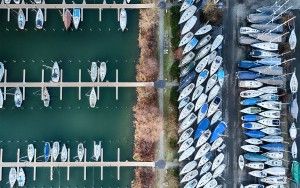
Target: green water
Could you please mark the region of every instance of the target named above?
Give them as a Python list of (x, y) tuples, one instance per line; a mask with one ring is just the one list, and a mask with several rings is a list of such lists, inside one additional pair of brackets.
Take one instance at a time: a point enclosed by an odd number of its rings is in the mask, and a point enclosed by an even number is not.
[[(98, 11), (84, 11), (84, 21), (80, 23), (80, 29), (76, 31), (63, 32), (63, 24), (58, 10), (48, 10), (43, 32), (34, 30), (35, 11), (30, 11), (29, 20), (26, 24), (26, 31), (17, 30), (16, 13), (12, 11), (10, 23), (6, 22), (6, 11), (0, 10), (0, 61), (4, 62), (8, 73), (8, 81), (22, 81), (22, 70), (26, 68), (26, 81), (41, 81), (41, 70), (45, 68), (45, 80), (49, 80), (51, 71), (42, 65), (52, 66), (53, 61), (58, 61), (60, 66), (63, 70), (63, 81), (78, 81), (78, 70), (82, 69), (82, 81), (89, 81), (90, 79), (87, 69), (90, 67), (91, 61), (107, 61), (108, 72), (106, 80), (115, 81), (116, 68), (119, 70), (119, 81), (135, 81), (135, 67), (139, 52), (137, 47), (138, 25), (138, 10), (128, 10), (128, 30), (124, 33), (118, 31), (117, 10), (103, 10), (102, 15), (102, 22), (98, 22)], [(91, 88), (82, 88), (82, 100), (78, 101), (78, 89), (73, 88), (63, 89), (63, 100), (59, 101), (59, 88), (49, 88), (51, 99), (50, 108), (44, 108), (40, 99), (38, 88), (26, 89), (26, 98), (20, 110), (15, 108), (12, 95), (8, 95), (4, 105), (4, 109), (0, 109), (0, 143), (0, 147), (4, 149), (4, 161), (16, 161), (17, 148), (21, 148), (21, 156), (25, 156), (27, 144), (32, 143), (37, 147), (38, 156), (43, 155), (43, 147), (44, 141), (60, 141), (61, 145), (65, 142), (71, 149), (72, 162), (75, 155), (78, 142), (83, 142), (88, 151), (88, 159), (92, 161), (93, 140), (101, 140), (104, 148), (104, 160), (111, 161), (117, 159), (117, 147), (121, 149), (121, 160), (132, 160), (133, 135), (132, 112), (132, 107), (136, 99), (134, 88), (119, 88), (119, 100), (115, 100), (115, 88), (100, 88), (100, 98), (95, 109), (90, 109), (87, 94)], [(26, 187), (129, 187), (133, 177), (133, 169), (121, 169), (121, 180), (117, 181), (117, 170), (113, 168), (104, 168), (104, 180), (100, 181), (100, 168), (87, 168), (87, 180), (83, 181), (83, 169), (70, 168), (70, 181), (66, 181), (66, 169), (54, 169), (54, 180), (50, 181), (50, 172), (49, 168), (37, 169), (37, 180), (33, 181), (32, 169), (25, 168), (27, 178)], [(3, 179), (0, 183), (0, 187), (8, 187), (8, 169), (4, 169), (3, 174)], [(15, 91), (11, 89), (7, 91), (11, 93)]]

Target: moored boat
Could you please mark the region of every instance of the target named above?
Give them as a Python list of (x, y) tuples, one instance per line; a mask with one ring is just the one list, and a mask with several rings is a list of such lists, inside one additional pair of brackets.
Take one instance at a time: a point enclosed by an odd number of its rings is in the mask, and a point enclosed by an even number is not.
[[(206, 56), (210, 51), (212, 45), (210, 44), (205, 45), (203, 48), (200, 49), (195, 58), (195, 61), (199, 60)], [(209, 62), (209, 59), (208, 60)]]
[(223, 35), (220, 35), (216, 36), (216, 37), (212, 44), (211, 51), (214, 51), (215, 50), (222, 44), (224, 37)]
[(211, 151), (213, 151), (217, 149), (218, 148), (223, 144), (224, 140), (222, 137), (218, 137), (212, 144), (211, 147)]
[(179, 24), (181, 24), (185, 22), (191, 18), (194, 14), (196, 12), (197, 8), (195, 5), (192, 5), (186, 9), (181, 16), (179, 22)]
[(194, 143), (194, 139), (190, 137), (191, 138), (189, 138), (183, 142), (179, 148), (178, 153), (180, 153), (184, 151), (190, 147)]
[(295, 159), (297, 158), (298, 151), (297, 150), (297, 145), (295, 141), (293, 141), (291, 149), (292, 158)]
[(242, 127), (246, 129), (253, 130), (257, 130), (265, 128), (266, 126), (260, 123), (254, 122), (244, 122), (243, 124), (242, 122)]
[(290, 49), (293, 50), (296, 48), (297, 40), (295, 29), (293, 29), (290, 34), (289, 41)]
[(264, 83), (258, 82), (260, 81), (250, 80), (240, 80), (238, 84), (239, 84), (239, 87), (244, 88), (252, 89), (254, 88), (258, 88), (264, 85), (262, 84)]
[(244, 170), (243, 169), (245, 165), (245, 161), (243, 155), (239, 155), (238, 162), (238, 163), (240, 170)]
[(83, 159), (85, 153), (85, 149), (83, 145), (83, 143), (79, 143), (77, 149), (77, 156), (80, 163)]
[(18, 14), (18, 25), (19, 29), (23, 30), (25, 27), (26, 20), (25, 17), (24, 13), (22, 9), (19, 9)]
[(21, 91), (19, 87), (17, 87), (14, 94), (14, 98), (15, 106), (18, 108), (20, 108), (22, 104), (23, 100), (23, 96)]
[(207, 103), (204, 103), (201, 107), (198, 113), (197, 122), (198, 123), (200, 123), (206, 116), (208, 111), (208, 107), (209, 107)]
[(290, 125), (289, 134), (291, 139), (294, 140), (297, 136), (297, 129), (294, 122), (293, 122), (291, 126)]
[(45, 107), (48, 107), (50, 103), (50, 95), (47, 88), (45, 87), (43, 87), (41, 92), (42, 98), (43, 103)]
[(44, 159), (46, 163), (49, 159), (51, 155), (51, 147), (49, 142), (45, 142), (44, 149)]
[(183, 35), (190, 31), (195, 25), (197, 21), (197, 17), (196, 16), (192, 16), (184, 25), (181, 31), (181, 35)]
[(58, 143), (57, 141), (53, 143), (53, 146), (51, 152), (53, 153), (51, 153), (54, 163), (56, 161), (58, 156), (60, 152), (60, 146), (59, 141)]
[(191, 94), (191, 93), (194, 89), (195, 88), (195, 84), (193, 83), (190, 84), (183, 89), (180, 94), (178, 98), (178, 101), (182, 100), (184, 98), (190, 94)]
[(178, 107), (179, 110), (187, 105), (190, 101), (190, 97), (186, 97), (180, 101)]
[(249, 138), (243, 141), (245, 141), (245, 142), (251, 145), (259, 145), (263, 143), (264, 142), (260, 139), (254, 138)]
[(193, 32), (189, 32), (187, 33), (182, 37), (178, 46), (179, 47), (180, 47), (188, 43), (194, 36)]
[(203, 35), (207, 33), (212, 30), (212, 26), (209, 24), (203, 26), (195, 32), (195, 35)]
[(191, 171), (197, 167), (197, 162), (195, 161), (191, 161), (186, 164), (185, 165), (180, 171), (180, 175), (186, 174), (187, 173)]
[(290, 85), (289, 83), (290, 89), (292, 94), (295, 94), (298, 90), (298, 81), (296, 75), (296, 71), (294, 71), (290, 80)]
[(184, 130), (188, 128), (196, 121), (197, 117), (194, 113), (192, 113), (186, 117), (182, 122), (179, 127), (178, 133), (180, 133), (184, 131)]
[(208, 80), (206, 84), (205, 93), (207, 93), (214, 87), (218, 80), (218, 76), (215, 74), (213, 74)]
[(197, 148), (201, 146), (208, 141), (208, 140), (211, 135), (211, 131), (208, 129), (204, 131), (199, 138), (196, 144), (196, 148)]
[(72, 15), (69, 9), (65, 9), (64, 11), (63, 18), (64, 25), (66, 30), (68, 30), (70, 28), (72, 21)]
[(92, 62), (90, 70), (90, 75), (92, 83), (93, 82), (95, 82), (98, 76), (98, 70), (97, 63), (96, 62)]
[(56, 83), (59, 82), (60, 78), (60, 70), (57, 62), (54, 62), (51, 73), (51, 81)]
[(188, 182), (189, 181), (195, 178), (198, 174), (199, 173), (198, 170), (193, 170), (191, 171), (184, 175), (185, 176), (181, 179), (180, 183)]
[(16, 168), (10, 168), (9, 175), (9, 183), (11, 188), (13, 188), (17, 179), (17, 173)]
[(179, 138), (178, 144), (182, 143), (183, 142), (190, 137), (191, 137), (192, 133), (193, 135), (194, 129), (190, 127), (191, 128), (186, 129), (181, 135)]
[(211, 119), (211, 121), (210, 125), (213, 125), (217, 122), (222, 119), (222, 111), (221, 110), (217, 110), (214, 114)]
[(203, 144), (201, 147), (200, 147), (195, 155), (194, 160), (196, 160), (202, 157), (206, 154), (208, 153), (211, 148), (211, 145), (208, 143)]
[(208, 161), (210, 162), (207, 162), (206, 165), (205, 163), (201, 169), (199, 174), (200, 176), (207, 173), (211, 168), (212, 166), (212, 162)]
[(29, 162), (31, 162), (33, 159), (35, 153), (35, 149), (33, 145), (34, 144), (29, 144), (27, 147), (27, 157)]
[(207, 117), (209, 117), (213, 115), (217, 110), (220, 105), (222, 100), (221, 98), (217, 96), (218, 97), (215, 97), (209, 106), (207, 114)]
[(95, 108), (97, 101), (97, 97), (96, 92), (94, 87), (93, 87), (90, 93), (89, 98), (89, 104), (91, 108)]
[(17, 176), (18, 187), (24, 187), (26, 180), (25, 172), (24, 172), (23, 168), (19, 167), (21, 168), (18, 169)]
[(221, 165), (225, 158), (225, 155), (223, 153), (219, 153), (215, 158), (213, 161), (211, 171), (213, 171), (218, 167)]
[(199, 87), (196, 87), (192, 95), (192, 101), (194, 101), (199, 98), (202, 93), (204, 89), (205, 88), (201, 85), (197, 86)]
[(197, 111), (201, 108), (201, 105), (202, 107), (205, 102), (206, 102), (207, 96), (205, 93), (202, 93), (198, 98), (196, 102), (194, 111), (196, 112)]
[(209, 43), (212, 38), (212, 36), (208, 34), (202, 38), (197, 45), (195, 49), (196, 49), (196, 50), (201, 48)]
[(72, 18), (73, 24), (76, 30), (78, 29), (81, 17), (81, 12), (79, 8), (73, 8), (73, 16), (72, 14), (73, 20)]
[(179, 161), (178, 159), (179, 162), (183, 161), (188, 158), (195, 152), (195, 148), (192, 146), (186, 150), (179, 156)]
[(264, 163), (260, 162), (251, 162), (244, 165), (246, 166), (246, 167), (257, 170), (261, 170), (264, 169), (265, 165)]
[(198, 39), (194, 37), (195, 38), (193, 38), (188, 42), (184, 48), (182, 53), (183, 55), (189, 52), (193, 49), (195, 48), (198, 43)]
[(213, 61), (210, 69), (210, 75), (211, 75), (215, 74), (220, 67), (221, 67), (223, 60), (224, 59), (220, 56), (216, 56), (215, 60)]
[(270, 42), (261, 42), (259, 43), (252, 44), (250, 45), (254, 48), (256, 48), (269, 51), (278, 51), (279, 47), (280, 46), (276, 43)]
[(68, 158), (68, 153), (67, 148), (65, 144), (63, 144), (61, 152), (61, 162), (66, 162)]
[(180, 113), (178, 120), (180, 121), (189, 115), (194, 109), (194, 104), (195, 103), (189, 102), (182, 110)]
[(217, 97), (218, 94), (221, 88), (219, 84), (216, 84), (209, 92), (208, 96), (207, 101), (208, 102), (212, 101), (215, 97)]
[(41, 9), (38, 9), (36, 16), (35, 25), (37, 29), (42, 29), (43, 27), (44, 21), (44, 17), (43, 13)]
[(196, 83), (196, 87), (197, 87), (203, 83), (208, 77), (209, 75), (209, 71), (206, 69), (205, 69), (201, 71), (198, 76)]

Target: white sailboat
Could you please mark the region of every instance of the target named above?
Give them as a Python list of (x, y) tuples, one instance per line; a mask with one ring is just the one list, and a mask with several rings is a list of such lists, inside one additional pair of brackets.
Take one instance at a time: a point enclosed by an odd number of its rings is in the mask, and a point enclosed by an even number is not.
[(57, 62), (54, 62), (52, 69), (51, 76), (51, 81), (56, 83), (59, 82), (60, 76), (60, 70)]
[(218, 84), (216, 84), (209, 92), (207, 102), (209, 102), (215, 98), (218, 94), (221, 88), (222, 87)]
[(213, 151), (217, 149), (218, 148), (223, 144), (224, 140), (222, 137), (217, 138), (212, 144), (211, 147), (211, 151)]
[(297, 136), (297, 129), (294, 122), (293, 122), (289, 130), (289, 134), (291, 139), (294, 140)]
[(20, 187), (24, 187), (26, 179), (25, 173), (23, 169), (23, 168), (20, 167), (18, 173), (17, 178), (18, 186)]
[(242, 149), (249, 152), (256, 153), (260, 152), (260, 147), (255, 145), (245, 145), (241, 146)]
[(255, 43), (250, 45), (254, 48), (256, 48), (269, 51), (278, 51), (279, 47), (280, 46), (276, 43), (268, 42), (262, 42), (258, 43)]
[(15, 4), (20, 4), (21, 0), (13, 0)]
[(290, 34), (289, 41), (290, 49), (293, 50), (296, 48), (297, 40), (295, 29), (293, 29)]
[(197, 179), (194, 179), (190, 181), (182, 188), (195, 188), (198, 183)]
[(106, 62), (101, 62), (100, 67), (100, 80), (103, 82), (106, 76), (107, 70)]
[(180, 183), (188, 182), (189, 181), (195, 178), (198, 174), (199, 173), (198, 170), (195, 170), (191, 171), (184, 175), (185, 176), (181, 179)]
[(14, 98), (15, 106), (18, 108), (20, 108), (22, 104), (23, 98), (22, 93), (19, 87), (17, 87), (14, 94)]
[(240, 34), (247, 35), (248, 34), (259, 33), (260, 31), (260, 30), (250, 27), (241, 27), (240, 30)]
[(90, 73), (91, 81), (94, 82), (97, 80), (98, 74), (98, 67), (96, 62), (92, 62), (90, 70)]
[[(200, 49), (195, 58), (195, 61), (199, 60), (206, 56), (210, 51), (212, 45), (211, 44), (207, 44), (207, 45)], [(208, 60), (209, 62), (209, 59)]]
[(42, 94), (42, 100), (44, 104), (45, 107), (48, 107), (50, 102), (50, 96), (48, 91), (46, 87), (43, 87), (41, 92)]
[(208, 129), (204, 131), (199, 138), (196, 144), (196, 148), (197, 148), (203, 145), (203, 144), (207, 142), (211, 135), (211, 131)]
[(58, 141), (55, 141), (53, 144), (52, 150), (51, 150), (54, 163), (56, 161), (58, 156), (60, 152), (60, 145)]
[(91, 108), (95, 108), (97, 100), (97, 97), (96, 92), (94, 87), (93, 87), (89, 96), (89, 104)]
[(216, 56), (215, 60), (213, 61), (210, 69), (210, 75), (211, 75), (215, 74), (220, 67), (221, 67), (223, 60), (224, 59), (220, 56)]
[(197, 8), (195, 5), (193, 5), (191, 6), (185, 10), (183, 14), (181, 16), (179, 22), (179, 24), (181, 24), (185, 22), (191, 18), (194, 14), (196, 12)]
[(99, 141), (98, 145), (95, 140), (94, 142), (94, 151), (93, 158), (96, 160), (94, 161), (98, 161), (100, 157), (101, 153), (101, 142)]
[(18, 25), (19, 29), (23, 30), (25, 26), (26, 21), (24, 13), (22, 9), (19, 9), (18, 14)]
[(226, 167), (226, 164), (221, 164), (220, 166), (216, 168), (213, 174), (213, 178), (216, 178), (221, 176), (224, 171)]
[(41, 9), (38, 9), (36, 16), (35, 24), (37, 29), (42, 29), (43, 27), (44, 21), (44, 17), (43, 13)]
[(205, 88), (201, 85), (200, 85), (197, 87), (196, 88), (193, 93), (192, 96), (192, 101), (194, 101), (199, 98), (202, 93), (204, 89)]
[(196, 49), (197, 49), (201, 48), (209, 43), (212, 38), (212, 36), (208, 34), (209, 35), (204, 36), (199, 42), (196, 47)]
[(297, 158), (297, 152), (298, 154), (297, 149), (297, 145), (295, 141), (293, 141), (291, 149), (291, 153), (294, 160), (295, 159)]
[(208, 172), (202, 176), (199, 181), (197, 185), (197, 188), (202, 187), (208, 183), (212, 178), (213, 176), (211, 172)]
[(260, 170), (256, 170), (248, 172), (248, 174), (254, 177), (261, 178), (267, 177), (267, 173)]
[(204, 103), (205, 103), (208, 96), (206, 94), (202, 93), (197, 100), (195, 106), (194, 112), (198, 111)]
[(184, 25), (181, 31), (181, 35), (183, 35), (190, 31), (195, 25), (197, 21), (197, 17), (196, 16), (192, 16)]
[(77, 152), (78, 160), (81, 162), (83, 159), (85, 153), (85, 149), (83, 145), (83, 143), (79, 143), (78, 145)]
[(178, 107), (179, 110), (187, 105), (190, 101), (190, 97), (186, 97), (180, 101)]
[(240, 170), (243, 170), (245, 163), (245, 161), (243, 155), (239, 155), (238, 162), (238, 163)]
[(205, 69), (208, 63), (209, 59), (209, 55), (208, 55), (206, 56), (198, 62), (197, 66), (195, 67), (195, 71), (198, 73), (202, 72), (203, 70), (207, 70)]
[(298, 90), (298, 81), (296, 75), (296, 71), (294, 71), (291, 78), (290, 83), (290, 89), (292, 94), (295, 94)]
[(201, 169), (199, 174), (200, 176), (207, 173), (211, 168), (212, 166), (212, 162), (208, 161), (210, 162), (207, 162), (206, 165), (205, 163)]
[(188, 158), (195, 152), (195, 148), (192, 146), (186, 150), (179, 156), (179, 161), (178, 159), (179, 162), (183, 161)]
[(4, 0), (5, 5), (6, 4), (10, 4), (11, 2), (11, 0)]
[(221, 103), (222, 99), (219, 97), (215, 97), (215, 98), (210, 104), (208, 109), (207, 116), (208, 117), (212, 116), (217, 110)]
[(190, 102), (182, 109), (182, 111), (180, 113), (178, 120), (179, 121), (183, 120), (183, 119), (189, 115), (194, 109), (194, 103)]
[(213, 161), (211, 171), (213, 171), (218, 167), (221, 165), (224, 160), (225, 156), (223, 153), (221, 153), (217, 155)]
[(3, 94), (1, 88), (0, 89), (0, 109), (3, 108), (3, 100), (4, 102)]
[(194, 160), (196, 160), (200, 158), (206, 154), (206, 153), (210, 151), (211, 147), (212, 146), (208, 143), (206, 143), (200, 147), (197, 152), (194, 158)]
[(125, 31), (127, 24), (127, 13), (125, 9), (123, 8), (121, 8), (119, 17), (120, 23), (120, 27), (123, 32)]
[(216, 123), (218, 121), (222, 119), (222, 111), (221, 110), (217, 110), (214, 114), (211, 119), (211, 121), (210, 125), (212, 125)]
[(195, 84), (193, 83), (190, 84), (183, 89), (180, 94), (178, 98), (178, 102), (179, 101), (186, 97), (190, 94), (191, 94), (191, 93), (194, 89), (195, 88)]
[(197, 116), (193, 113), (192, 113), (186, 117), (182, 122), (179, 127), (178, 133), (180, 133), (191, 126), (197, 119)]
[(215, 50), (222, 44), (224, 37), (223, 35), (218, 35), (215, 39), (212, 44), (211, 51), (214, 51)]
[(277, 101), (264, 101), (256, 104), (259, 106), (270, 110), (281, 110), (282, 104), (281, 102)]
[(244, 88), (252, 89), (254, 88), (258, 88), (264, 85), (262, 84), (264, 83), (258, 82), (260, 81), (250, 80), (240, 80), (239, 83), (239, 87)]
[(281, 115), (280, 111), (278, 110), (268, 110), (266, 111), (260, 112), (259, 115), (269, 118), (278, 118), (279, 119)]
[(256, 170), (260, 170), (264, 169), (265, 165), (264, 163), (260, 162), (252, 162), (245, 164), (246, 167)]
[(218, 80), (218, 78), (217, 74), (213, 74), (208, 80), (206, 85), (205, 92), (206, 93), (207, 93), (214, 87)]
[(194, 139), (193, 138), (189, 138), (183, 142), (179, 148), (178, 153), (180, 153), (184, 151), (190, 147), (190, 145), (191, 147), (194, 142)]
[(252, 98), (257, 97), (265, 93), (257, 90), (244, 90), (246, 91), (242, 91), (240, 94), (240, 97), (245, 98)]
[(191, 161), (189, 162), (181, 169), (180, 174), (181, 175), (185, 174), (191, 171), (197, 167), (197, 162), (195, 161)]
[(182, 143), (183, 142), (190, 137), (191, 137), (192, 133), (193, 135), (194, 129), (190, 127), (191, 128), (186, 129), (181, 135), (179, 138), (178, 144)]
[(195, 56), (195, 53), (193, 52), (189, 52), (188, 54), (183, 57), (179, 65), (178, 66), (178, 67), (182, 67), (186, 65), (191, 61), (192, 61)]
[(17, 179), (17, 173), (16, 168), (10, 168), (9, 175), (9, 183), (11, 188), (13, 188)]
[(217, 180), (215, 179), (213, 179), (209, 181), (203, 188), (215, 188), (218, 184)]
[(205, 25), (203, 26), (195, 32), (195, 35), (203, 35), (207, 33), (212, 30), (212, 26), (209, 24), (207, 25)]
[(189, 32), (185, 34), (181, 39), (178, 47), (180, 47), (188, 43), (194, 36), (193, 32)]
[(271, 168), (263, 169), (262, 171), (270, 175), (278, 176), (282, 176), (286, 175), (286, 171), (284, 167), (269, 167)]
[(3, 78), (5, 70), (4, 65), (1, 61), (0, 64), (0, 83)]
[(73, 15), (72, 13), (73, 19), (72, 18), (73, 24), (76, 30), (78, 29), (81, 17), (81, 10), (78, 8), (73, 8)]
[(61, 152), (61, 162), (66, 162), (68, 158), (68, 153), (67, 148), (65, 144), (63, 144)]
[(249, 138), (243, 141), (245, 141), (245, 142), (251, 145), (259, 145), (263, 143), (263, 141), (259, 139), (255, 138)]
[(35, 154), (35, 149), (33, 144), (29, 144), (27, 148), (27, 157), (29, 162), (32, 162), (33, 158)]
[(262, 141), (272, 143), (281, 143), (285, 140), (284, 139), (282, 136), (274, 135), (268, 135), (260, 139)]

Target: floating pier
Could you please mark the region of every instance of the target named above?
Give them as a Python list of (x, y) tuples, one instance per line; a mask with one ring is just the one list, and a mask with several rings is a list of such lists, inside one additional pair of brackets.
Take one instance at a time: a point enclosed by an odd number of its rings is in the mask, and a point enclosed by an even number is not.
[(67, 180), (70, 180), (70, 168), (83, 168), (84, 170), (83, 179), (86, 180), (87, 174), (86, 168), (93, 167), (100, 167), (100, 179), (103, 180), (103, 167), (113, 167), (117, 168), (117, 179), (120, 180), (120, 167), (145, 167), (156, 168), (156, 162), (148, 162), (126, 161), (120, 161), (120, 150), (118, 147), (117, 154), (117, 161), (103, 161), (103, 148), (101, 148), (101, 157), (100, 161), (86, 161), (87, 153), (85, 148), (84, 160), (81, 162), (75, 161), (70, 163), (70, 150), (68, 147), (68, 158), (67, 162), (55, 162), (51, 156), (51, 162), (36, 162), (36, 155), (34, 155), (33, 163), (28, 161), (22, 162), (20, 160), (20, 149), (17, 150), (17, 157), (16, 162), (3, 162), (3, 149), (0, 149), (0, 182), (2, 179), (2, 172), (3, 168), (33, 168), (33, 180), (36, 181), (36, 168), (50, 168), (50, 180), (53, 180), (53, 168), (67, 168)]

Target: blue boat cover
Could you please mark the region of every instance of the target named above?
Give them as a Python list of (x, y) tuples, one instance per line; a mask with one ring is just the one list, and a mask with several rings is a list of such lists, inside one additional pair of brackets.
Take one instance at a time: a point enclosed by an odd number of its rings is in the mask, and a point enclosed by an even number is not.
[(242, 116), (242, 120), (246, 122), (250, 122), (257, 121), (261, 118), (261, 116), (254, 114), (246, 114)]
[(182, 78), (180, 80), (178, 91), (179, 91), (183, 90), (186, 86), (193, 82), (196, 76), (196, 72), (194, 71), (190, 72), (189, 74)]
[(258, 130), (247, 130), (243, 133), (246, 135), (253, 138), (259, 138), (257, 139), (261, 138), (265, 136), (265, 133), (262, 132)]
[(268, 143), (270, 144), (265, 144), (260, 147), (262, 148), (270, 151), (281, 152), (285, 151), (284, 146), (284, 144), (282, 143)]
[(215, 128), (213, 132), (212, 133), (211, 137), (210, 138), (210, 143), (213, 143), (219, 136), (223, 135), (227, 127), (227, 124), (225, 122), (221, 121)]
[(240, 102), (242, 104), (240, 105), (249, 106), (256, 105), (257, 103), (262, 102), (262, 98), (261, 100), (258, 96), (257, 98), (249, 98), (245, 99)]
[(245, 155), (244, 153), (244, 158), (247, 160), (254, 162), (264, 162), (269, 160), (269, 158), (260, 154), (254, 153), (246, 153)]
[(194, 139), (198, 139), (204, 131), (208, 128), (210, 124), (210, 120), (208, 118), (204, 118), (201, 122), (200, 120), (200, 123), (199, 123), (194, 135)]

